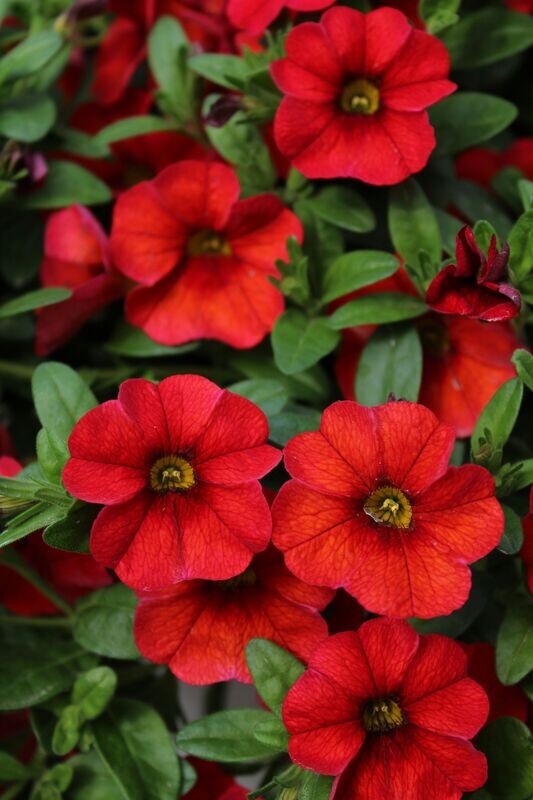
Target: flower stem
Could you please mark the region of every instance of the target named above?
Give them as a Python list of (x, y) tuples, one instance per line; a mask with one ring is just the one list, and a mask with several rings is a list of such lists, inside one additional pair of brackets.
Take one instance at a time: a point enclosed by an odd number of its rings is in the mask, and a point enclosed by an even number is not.
[(70, 627), (70, 619), (63, 617), (53, 617), (49, 616), (37, 617), (29, 617), (13, 615), (0, 615), (0, 624), (7, 624), (37, 627), (60, 628)]
[(4, 549), (0, 556), (0, 562), (12, 569), (28, 581), (42, 594), (46, 597), (59, 609), (68, 617), (72, 617), (73, 613), (72, 606), (59, 595), (51, 585), (45, 580), (34, 570), (12, 549), (8, 551)]

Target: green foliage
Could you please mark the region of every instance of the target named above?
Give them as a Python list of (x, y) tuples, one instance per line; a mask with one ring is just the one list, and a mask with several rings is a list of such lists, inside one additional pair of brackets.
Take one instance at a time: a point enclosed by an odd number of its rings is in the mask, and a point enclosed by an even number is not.
[(527, 726), (513, 717), (503, 717), (492, 722), (483, 729), (477, 739), (477, 744), (487, 757), (489, 769), (487, 788), (496, 800), (526, 800), (533, 795), (533, 738)]
[(499, 679), (505, 685), (515, 684), (528, 674), (533, 668), (533, 603), (527, 600), (510, 607), (499, 630), (496, 646), (496, 668)]
[(133, 637), (133, 618), (136, 602), (134, 593), (122, 584), (117, 584), (94, 592), (81, 599), (76, 606), (73, 628), (74, 638), (79, 645), (89, 651), (109, 658), (124, 659), (137, 659), (139, 655)]
[(335, 348), (339, 341), (339, 334), (331, 328), (327, 317), (308, 317), (304, 312), (294, 309), (290, 309), (282, 314), (275, 324), (272, 334), (272, 345), (276, 365), (284, 374), (291, 375), (306, 369), (316, 363)]
[(185, 726), (178, 732), (177, 741), (179, 748), (189, 754), (210, 760), (231, 763), (268, 760), (278, 753), (279, 749), (256, 739), (254, 735), (254, 728), (272, 719), (272, 715), (267, 711), (251, 709), (233, 709), (208, 715)]
[(438, 144), (437, 153), (452, 155), (492, 138), (512, 124), (518, 113), (517, 108), (511, 103), (499, 97), (473, 92), (457, 92), (439, 103), (430, 110), (431, 121), (436, 130)]
[(336, 310), (329, 318), (329, 324), (333, 330), (339, 330), (353, 326), (397, 322), (418, 317), (424, 314), (427, 310), (427, 306), (418, 298), (398, 293), (387, 292), (373, 294), (350, 301)]
[(306, 200), (307, 206), (321, 219), (339, 228), (356, 233), (366, 233), (373, 230), (376, 225), (375, 215), (360, 194), (348, 186), (331, 185), (319, 190), (315, 196)]
[(48, 165), (48, 172), (43, 186), (28, 194), (18, 201), (18, 205), (27, 209), (34, 209), (45, 210), (62, 208), (76, 203), (87, 206), (105, 203), (111, 200), (112, 195), (106, 184), (87, 170), (79, 165), (72, 162), (56, 160), (49, 160)]
[(265, 639), (252, 639), (248, 644), (246, 650), (247, 663), (256, 688), (262, 699), (277, 716), (281, 718), (281, 707), (286, 694), (291, 687), (304, 671), (304, 665), (288, 652), (272, 642)]
[(474, 461), (485, 466), (493, 472), (501, 465), (503, 448), (512, 431), (518, 415), (523, 395), (523, 385), (519, 379), (510, 379), (500, 387), (486, 406), (479, 417), (472, 435), (472, 456)]
[(398, 260), (393, 254), (377, 251), (357, 250), (352, 252), (348, 252), (332, 261), (324, 273), (322, 291), (322, 302), (329, 302), (359, 289), (373, 284), (394, 274), (398, 268)]
[(371, 337), (362, 351), (357, 370), (355, 386), (355, 395), (359, 403), (368, 406), (378, 405), (386, 402), (391, 393), (398, 399), (417, 400), (422, 378), (422, 348), (419, 335), (415, 327), (408, 324), (394, 324), (380, 326)]
[(441, 38), (449, 51), (453, 68), (458, 69), (473, 69), (491, 64), (514, 55), (530, 47), (533, 43), (533, 20), (526, 15), (507, 10), (503, 7), (489, 6), (473, 13), (466, 14), (458, 24), (442, 33)]

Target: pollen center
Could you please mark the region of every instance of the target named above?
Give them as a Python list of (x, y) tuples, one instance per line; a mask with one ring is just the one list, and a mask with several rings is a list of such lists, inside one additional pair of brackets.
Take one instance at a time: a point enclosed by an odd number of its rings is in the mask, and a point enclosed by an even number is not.
[(401, 529), (406, 529), (410, 527), (412, 516), (412, 508), (410, 503), (405, 494), (399, 488), (392, 486), (383, 486), (372, 493), (367, 499), (363, 507), (366, 514), (370, 516), (375, 522)]
[(372, 82), (366, 79), (357, 79), (347, 84), (344, 88), (340, 97), (340, 106), (344, 112), (351, 114), (373, 115), (378, 111), (380, 103), (380, 93), (378, 87)]
[(194, 471), (190, 463), (180, 456), (174, 455), (169, 455), (161, 458), (156, 461), (151, 468), (150, 473), (150, 482), (151, 488), (157, 492), (161, 493), (190, 490), (194, 485), (196, 481)]
[(364, 708), (363, 713), (363, 726), (367, 732), (376, 734), (385, 733), (399, 727), (405, 723), (404, 715), (397, 701), (392, 698), (387, 698), (368, 702)]
[(217, 232), (210, 230), (200, 230), (193, 234), (189, 239), (187, 245), (187, 253), (189, 256), (212, 255), (230, 255), (231, 249), (227, 241)]

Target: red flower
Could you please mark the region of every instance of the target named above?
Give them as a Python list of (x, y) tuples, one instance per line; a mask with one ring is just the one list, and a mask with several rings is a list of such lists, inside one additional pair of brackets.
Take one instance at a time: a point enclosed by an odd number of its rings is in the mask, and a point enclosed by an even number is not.
[(59, 311), (57, 306), (46, 307), (37, 312), (36, 351), (38, 355), (46, 355), (61, 346), (76, 334), (82, 326), (102, 308), (123, 295), (122, 281), (112, 273), (107, 238), (101, 226), (88, 210), (80, 206), (73, 206), (50, 215), (46, 227), (43, 259), (40, 271), (41, 284), (45, 287), (54, 286), (72, 289), (72, 296), (61, 304)]
[[(421, 318), (417, 324), (422, 343), (424, 355), (420, 402), (432, 410), (441, 422), (454, 428), (458, 437), (470, 436), (481, 412), (498, 388), (516, 374), (510, 358), (520, 344), (509, 322), (494, 323), (488, 326), (476, 320), (446, 315), (429, 314)], [(335, 374), (345, 399), (357, 399), (354, 395), (355, 376), (362, 350), (377, 326), (359, 326), (345, 330), (335, 365)], [(393, 276), (343, 298), (342, 303), (354, 297), (379, 291), (415, 294), (414, 288), (402, 269)]]
[(228, 16), (231, 22), (235, 27), (243, 29), (254, 35), (263, 33), (270, 24), (280, 13), (285, 8), (299, 12), (320, 10), (332, 4), (335, 0), (265, 0), (229, 0), (227, 11)]
[(245, 658), (245, 647), (251, 638), (266, 638), (290, 650), (300, 659), (306, 661), (314, 648), (327, 634), (327, 625), (318, 612), (331, 600), (332, 590), (307, 585), (290, 574), (283, 564), (279, 553), (272, 549), (255, 556), (249, 568), (234, 578), (224, 581), (185, 581), (159, 592), (141, 595), (135, 618), (135, 638), (141, 653), (155, 663), (166, 663), (178, 678), (188, 683), (201, 685), (234, 679), (247, 683), (251, 681)]
[(458, 234), (456, 240), (456, 263), (444, 267), (431, 282), (426, 293), (426, 301), (431, 308), (441, 313), (459, 315), (488, 322), (493, 322), (510, 319), (520, 314), (521, 300), (519, 291), (503, 281), (506, 276), (510, 248), (505, 244), (501, 251), (497, 251), (496, 236), (492, 236), (487, 257), (481, 250), (477, 244), (472, 230), (466, 225)]
[(506, 167), (514, 167), (520, 170), (527, 179), (533, 179), (533, 138), (521, 138), (514, 141), (505, 151), (499, 152), (489, 148), (479, 147), (472, 148), (463, 152), (456, 158), (455, 167), (458, 176), (479, 184), (491, 192), (491, 181), (499, 171)]
[(319, 431), (300, 434), (290, 441), (284, 451), (285, 467), (294, 479), (283, 486), (273, 505), (274, 530), (273, 542), (285, 555), (286, 566), (303, 581), (335, 588), (343, 587), (371, 612), (403, 617), (414, 616), (425, 618), (447, 614), (463, 605), (469, 594), (471, 578), (467, 564), (484, 556), (498, 544), (503, 530), (503, 513), (494, 495), (494, 481), (486, 470), (477, 466), (447, 467), (454, 442), (454, 433), (423, 406), (403, 401), (367, 408), (349, 401), (336, 402), (324, 411)]
[(269, 432), (266, 417), (252, 402), (221, 389), (202, 376), (182, 375), (167, 378), (157, 385), (142, 379), (128, 380), (121, 385), (118, 397), (88, 412), (76, 425), (69, 439), (70, 459), (62, 474), (67, 491), (84, 501), (106, 505), (93, 524), (90, 549), (96, 560), (114, 569), (123, 582), (140, 591), (156, 590), (188, 578), (225, 580), (241, 573), (249, 564), (253, 554), (264, 549), (270, 539), (271, 521), (269, 509), (257, 479), (269, 472), (280, 460), (280, 452), (264, 443)]
[(243, 788), (237, 785), (232, 776), (224, 772), (220, 766), (213, 762), (209, 762), (193, 757), (187, 759), (194, 768), (197, 774), (197, 780), (193, 788), (183, 796), (182, 800), (246, 800), (248, 792)]
[(456, 85), (447, 80), (450, 65), (447, 50), (437, 39), (421, 31), (414, 30), (401, 12), (386, 7), (366, 14), (346, 7), (335, 7), (324, 13), (319, 23), (306, 23), (296, 26), (289, 34), (286, 41), (287, 58), (273, 63), (271, 71), (276, 84), (287, 96), (282, 101), (275, 118), (275, 136), (279, 148), (307, 178), (353, 177), (375, 185), (386, 185), (398, 183), (424, 167), (435, 145), (435, 137), (425, 109), (454, 91)]
[(459, 645), (447, 637), (436, 635), (420, 636), (402, 620), (374, 619), (362, 625), (358, 631), (338, 634), (321, 643), (311, 657), (308, 669), (290, 689), (283, 705), (283, 719), (290, 735), (289, 754), (296, 764), (319, 773), (337, 776), (330, 800), (375, 800), (383, 798), (398, 800), (460, 800), (464, 791), (471, 791), (483, 785), (487, 776), (486, 758), (468, 742), (485, 723), (489, 703), (483, 689), (466, 675), (466, 657)]
[(505, 0), (507, 7), (511, 9), (522, 13), (529, 14), (533, 13), (533, 0)]
[(524, 536), (524, 542), (520, 554), (525, 564), (529, 589), (533, 594), (533, 486), (530, 495), (530, 511), (522, 521), (522, 525)]
[[(53, 548), (45, 544), (40, 534), (36, 533), (25, 538), (14, 545), (19, 555), (68, 602), (73, 602), (82, 596), (96, 589), (109, 585), (112, 581), (112, 576), (88, 555), (72, 553)], [(30, 583), (16, 572), (6, 566), (0, 565), (0, 603), (12, 613), (22, 616), (35, 616), (57, 613), (58, 610), (52, 602)], [(0, 460), (0, 475), (7, 477), (14, 477), (21, 471), (22, 465), (13, 458), (4, 455)]]
[(217, 339), (240, 349), (255, 346), (272, 328), (283, 307), (283, 297), (267, 278), (279, 274), (275, 265), (276, 260), (286, 258), (286, 240), (291, 236), (301, 239), (301, 222), (274, 195), (261, 195), (238, 201), (239, 184), (233, 170), (223, 164), (183, 161), (164, 170), (155, 180), (138, 184), (120, 197), (115, 208), (111, 240), (113, 259), (119, 270), (139, 284), (127, 297), (126, 314), (129, 321), (163, 344), (180, 344), (199, 338)]
[(529, 703), (528, 698), (520, 686), (504, 686), (498, 679), (495, 667), (495, 649), (491, 644), (485, 643), (466, 644), (460, 643), (468, 657), (468, 675), (483, 687), (488, 696), (490, 708), (487, 723), (503, 716), (513, 716), (522, 721), (527, 721)]
[(425, 24), (419, 13), (419, 0), (378, 0), (373, 4), (378, 7), (386, 6), (394, 8), (404, 13), (416, 28), (423, 30), (425, 30)]

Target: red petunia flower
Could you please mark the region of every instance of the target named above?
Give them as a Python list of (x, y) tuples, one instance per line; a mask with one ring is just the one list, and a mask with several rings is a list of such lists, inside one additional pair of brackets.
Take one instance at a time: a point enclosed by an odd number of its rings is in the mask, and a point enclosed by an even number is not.
[(72, 289), (72, 296), (58, 307), (47, 307), (37, 311), (36, 340), (36, 351), (38, 355), (46, 355), (61, 346), (76, 334), (84, 324), (100, 310), (124, 294), (123, 281), (111, 269), (107, 237), (100, 225), (88, 210), (80, 206), (73, 206), (50, 215), (46, 226), (44, 248), (44, 258), (41, 265), (40, 278), (43, 287), (56, 286)]
[(182, 800), (246, 800), (249, 791), (236, 784), (233, 777), (224, 771), (217, 763), (204, 761), (194, 757), (188, 757), (188, 760), (195, 770), (197, 775), (197, 780), (193, 788), (183, 796)]
[(488, 322), (493, 322), (511, 319), (519, 314), (521, 306), (521, 299), (519, 291), (505, 282), (510, 247), (506, 244), (498, 252), (495, 235), (491, 240), (487, 256), (486, 257), (477, 244), (472, 230), (467, 225), (456, 235), (456, 263), (444, 267), (431, 282), (426, 293), (426, 301), (431, 308), (441, 313), (459, 315)]
[(164, 170), (155, 180), (138, 184), (120, 197), (115, 208), (111, 239), (113, 260), (119, 270), (141, 285), (129, 293), (126, 303), (126, 316), (131, 323), (141, 328), (153, 339), (164, 344), (180, 344), (199, 338), (217, 339), (237, 348), (248, 348), (257, 344), (272, 328), (283, 307), (283, 295), (268, 280), (268, 276), (279, 276), (275, 261), (287, 257), (286, 242), (291, 235), (301, 241), (302, 227), (298, 218), (273, 195), (261, 195), (239, 201), (239, 183), (233, 170), (223, 164), (183, 161)]
[[(417, 323), (424, 354), (420, 402), (432, 410), (441, 422), (454, 428), (458, 437), (470, 436), (482, 410), (500, 386), (516, 374), (510, 358), (520, 344), (509, 322), (493, 323), (489, 326), (475, 320), (447, 315), (429, 314), (423, 316)], [(354, 394), (355, 377), (361, 353), (376, 326), (358, 326), (343, 330), (343, 340), (336, 359), (335, 372), (342, 394), (346, 399), (357, 400)], [(400, 270), (393, 276), (343, 298), (342, 303), (354, 297), (381, 291), (417, 294), (404, 271)]]
[(332, 599), (332, 590), (306, 585), (288, 572), (279, 553), (271, 548), (255, 557), (250, 566), (240, 575), (225, 581), (185, 581), (156, 593), (141, 594), (135, 618), (135, 638), (141, 653), (151, 661), (167, 664), (176, 677), (188, 683), (202, 685), (234, 679), (247, 683), (252, 682), (245, 659), (245, 648), (250, 639), (258, 637), (268, 639), (291, 651), (305, 662), (314, 648), (327, 634), (327, 625), (318, 612)]
[(524, 536), (523, 545), (520, 554), (525, 564), (529, 589), (533, 594), (533, 486), (530, 493), (530, 512), (522, 519), (522, 525)]
[(331, 800), (376, 800), (383, 797), (392, 800), (460, 800), (463, 792), (480, 788), (487, 778), (486, 758), (468, 742), (484, 724), (488, 711), (487, 696), (481, 687), (467, 676), (467, 656), (453, 640), (437, 635), (420, 636), (402, 620), (375, 619), (363, 624), (358, 631), (338, 634), (321, 643), (311, 657), (308, 668), (288, 692), (282, 708), (283, 720), (289, 733), (289, 755), (298, 765), (319, 773), (338, 776), (333, 785)]
[[(111, 575), (88, 555), (67, 552), (53, 548), (45, 544), (40, 534), (36, 532), (13, 545), (21, 558), (52, 586), (66, 601), (72, 602), (94, 590), (108, 585), (113, 582)], [(34, 586), (15, 571), (6, 566), (0, 565), (0, 603), (12, 613), (21, 616), (37, 616), (58, 613), (56, 606)], [(22, 465), (12, 457), (2, 456), (0, 460), (0, 475), (7, 477), (14, 477), (21, 471)]]
[(533, 13), (533, 0), (505, 0), (507, 7), (511, 9), (525, 14), (529, 14)]
[(142, 379), (126, 380), (120, 387), (118, 400), (111, 400), (88, 412), (75, 426), (68, 442), (71, 456), (63, 472), (63, 481), (69, 493), (85, 501), (105, 505), (93, 524), (90, 546), (96, 560), (114, 569), (123, 582), (140, 591), (156, 590), (185, 579), (227, 580), (247, 569), (253, 554), (266, 548), (271, 532), (270, 510), (257, 481), (279, 462), (281, 453), (265, 443), (269, 430), (265, 415), (250, 401), (220, 388), (202, 376), (180, 375), (167, 378), (157, 385)]
[(378, 9), (367, 14), (345, 7), (335, 7), (325, 12), (319, 23), (304, 23), (293, 28), (286, 40), (287, 58), (272, 63), (271, 70), (274, 81), (287, 96), (283, 99), (275, 117), (275, 136), (279, 148), (307, 178), (353, 177), (375, 185), (396, 184), (424, 167), (435, 145), (435, 137), (425, 109), (454, 91), (456, 85), (447, 80), (450, 66), (449, 57), (444, 45), (425, 32), (414, 30), (402, 12), (389, 8)]
[(404, 13), (408, 18), (415, 28), (425, 30), (425, 24), (419, 13), (419, 0), (375, 0), (374, 5), (377, 7), (382, 7), (384, 6), (394, 8)]
[(513, 716), (522, 721), (527, 721), (529, 701), (527, 696), (520, 686), (504, 686), (498, 679), (495, 666), (495, 648), (489, 643), (478, 643), (470, 644), (460, 643), (468, 658), (468, 675), (483, 687), (488, 696), (490, 708), (487, 723), (503, 716)]
[(244, 29), (252, 35), (262, 34), (269, 25), (281, 12), (285, 8), (295, 12), (300, 12), (321, 10), (332, 4), (335, 0), (265, 0), (229, 0), (227, 11), (228, 16), (232, 24), (237, 28)]
[(465, 151), (456, 158), (455, 165), (457, 176), (479, 184), (489, 191), (492, 191), (491, 182), (497, 173), (506, 167), (514, 167), (521, 171), (526, 179), (533, 180), (533, 138), (524, 137), (514, 141), (507, 149), (501, 152), (486, 147), (475, 147)]
[(294, 479), (283, 486), (273, 504), (273, 543), (284, 553), (287, 567), (302, 580), (335, 588), (343, 587), (371, 612), (401, 617), (415, 616), (425, 618), (447, 614), (463, 605), (468, 596), (472, 577), (466, 565), (484, 556), (498, 544), (503, 530), (503, 513), (494, 495), (494, 482), (489, 472), (478, 466), (447, 467), (455, 439), (452, 429), (439, 423), (435, 415), (423, 406), (399, 400), (369, 409), (349, 401), (336, 402), (324, 411), (319, 431), (300, 434), (290, 440), (284, 452), (285, 467)]

